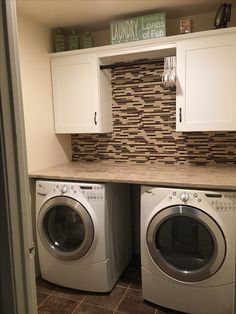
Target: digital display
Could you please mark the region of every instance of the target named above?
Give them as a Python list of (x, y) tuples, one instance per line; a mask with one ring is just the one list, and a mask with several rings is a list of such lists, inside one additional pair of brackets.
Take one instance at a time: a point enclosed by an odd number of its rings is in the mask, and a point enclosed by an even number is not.
[(85, 190), (91, 190), (94, 188), (91, 186), (80, 186), (80, 189)]
[(222, 195), (220, 194), (205, 194), (206, 197), (213, 198), (222, 198)]

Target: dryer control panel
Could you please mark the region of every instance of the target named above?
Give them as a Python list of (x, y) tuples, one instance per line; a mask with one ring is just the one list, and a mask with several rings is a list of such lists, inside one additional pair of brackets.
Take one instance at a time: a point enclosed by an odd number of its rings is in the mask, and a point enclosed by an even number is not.
[(196, 202), (200, 204), (203, 200), (207, 200), (207, 202), (211, 205), (214, 210), (219, 211), (229, 211), (236, 210), (236, 193), (230, 192), (225, 192), (221, 193), (216, 192), (194, 191), (187, 190), (185, 191), (179, 191), (177, 190), (172, 192), (169, 196), (169, 200), (175, 200), (177, 199), (181, 201), (187, 205), (187, 204), (192, 203), (192, 201)]

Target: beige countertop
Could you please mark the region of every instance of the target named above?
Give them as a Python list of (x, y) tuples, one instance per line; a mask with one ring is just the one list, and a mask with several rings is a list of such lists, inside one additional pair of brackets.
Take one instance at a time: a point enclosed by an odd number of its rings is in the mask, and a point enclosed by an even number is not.
[(138, 164), (122, 163), (103, 161), (99, 161), (97, 162), (70, 162), (42, 170), (33, 172), (29, 174), (31, 178), (65, 180), (95, 182), (119, 182), (135, 184), (164, 186), (209, 189), (218, 189), (236, 190), (236, 166), (187, 166), (171, 165), (149, 164)]

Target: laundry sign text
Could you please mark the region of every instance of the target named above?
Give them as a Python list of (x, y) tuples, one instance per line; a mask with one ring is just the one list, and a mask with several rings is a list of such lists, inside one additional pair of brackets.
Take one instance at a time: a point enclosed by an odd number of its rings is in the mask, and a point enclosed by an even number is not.
[(150, 15), (143, 16), (130, 18), (124, 20), (114, 21), (110, 23), (111, 39), (112, 44), (122, 43), (140, 40), (156, 38), (166, 36), (166, 18), (165, 13), (158, 13)]

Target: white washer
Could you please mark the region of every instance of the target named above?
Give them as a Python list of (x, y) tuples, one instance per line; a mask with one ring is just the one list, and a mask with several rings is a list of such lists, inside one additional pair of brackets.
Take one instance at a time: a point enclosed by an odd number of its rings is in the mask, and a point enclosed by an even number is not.
[(40, 268), (42, 277), (48, 281), (63, 286), (76, 289), (99, 292), (106, 292), (111, 290), (129, 262), (131, 257), (130, 215), (129, 204), (129, 188), (127, 185), (115, 184), (95, 184), (71, 182), (37, 181), (36, 186), (36, 216), (37, 234)]
[(232, 192), (217, 192), (162, 188), (143, 186), (141, 196), (141, 254), (143, 298), (157, 304), (169, 308), (189, 313), (214, 314), (224, 314), (234, 313), (235, 265), (235, 200), (236, 194)]

